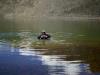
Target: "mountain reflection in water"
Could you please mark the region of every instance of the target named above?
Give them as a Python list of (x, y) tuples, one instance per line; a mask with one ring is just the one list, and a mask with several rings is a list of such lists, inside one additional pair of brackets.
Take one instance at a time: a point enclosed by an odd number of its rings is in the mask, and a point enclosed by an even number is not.
[[(36, 36), (36, 35), (29, 33), (2, 33), (0, 36), (0, 71), (0, 75), (99, 75), (100, 73), (100, 59), (99, 61), (100, 53), (100, 47), (93, 47), (82, 45), (74, 46), (71, 42), (69, 46), (64, 45), (65, 42), (63, 41), (59, 41), (62, 43), (58, 45), (56, 45), (58, 40), (56, 40), (56, 44), (54, 39), (52, 44), (55, 46), (52, 46), (51, 43), (48, 44), (50, 44), (49, 46), (47, 45), (49, 41), (45, 41), (47, 42), (44, 44), (41, 43), (36, 40), (31, 40), (36, 38), (32, 36)], [(71, 36), (70, 34), (69, 38)]]

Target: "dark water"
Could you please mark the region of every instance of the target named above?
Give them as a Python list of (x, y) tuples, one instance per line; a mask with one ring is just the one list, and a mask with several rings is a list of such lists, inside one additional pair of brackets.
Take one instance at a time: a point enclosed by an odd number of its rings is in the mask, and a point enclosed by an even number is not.
[[(53, 38), (51, 40), (47, 41), (40, 41), (36, 39), (37, 33), (29, 32), (4, 32), (0, 33), (0, 75), (100, 75), (100, 48), (99, 46), (100, 44), (96, 42), (96, 45), (95, 42), (91, 41), (84, 40), (84, 38), (87, 38), (88, 40), (87, 36), (83, 36), (79, 37), (81, 39), (79, 40), (71, 37), (78, 36), (81, 34), (68, 33), (52, 33)], [(67, 39), (63, 37), (65, 37), (66, 35)], [(85, 43), (84, 45), (84, 42), (87, 42), (87, 44)], [(67, 40), (69, 39), (70, 41)], [(54, 35), (56, 34), (56, 36)], [(74, 40), (71, 40), (72, 39)], [(93, 44), (90, 44), (91, 43)]]

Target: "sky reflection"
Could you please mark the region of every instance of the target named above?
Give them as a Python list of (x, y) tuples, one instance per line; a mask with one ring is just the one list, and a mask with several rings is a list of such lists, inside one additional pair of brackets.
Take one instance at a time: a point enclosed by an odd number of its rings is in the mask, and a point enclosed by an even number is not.
[[(44, 65), (48, 66), (48, 71), (49, 75), (80, 75), (85, 74), (90, 75), (91, 73), (89, 69), (89, 65), (88, 64), (84, 64), (80, 63), (83, 62), (81, 60), (71, 61), (65, 61), (61, 58), (64, 58), (64, 55), (42, 55), (41, 52), (37, 51), (34, 51), (36, 49), (32, 49), (34, 50), (30, 49), (27, 50), (33, 50), (32, 51), (29, 51), (25, 50), (21, 49), (19, 51), (20, 55), (29, 56), (34, 56), (32, 57), (37, 56), (38, 58), (38, 60), (42, 61), (42, 65)], [(34, 59), (33, 57), (32, 59)]]
[[(29, 47), (25, 48), (15, 48), (10, 45), (8, 44), (10, 43), (0, 43), (0, 62), (1, 60), (0, 65), (0, 75), (6, 75), (4, 74), (11, 75), (92, 75), (92, 71), (91, 73), (89, 66), (91, 65), (83, 63), (82, 62), (81, 64), (82, 60), (75, 60), (71, 61), (67, 60), (63, 60), (63, 57), (64, 59), (66, 55), (44, 55), (43, 56), (42, 51), (47, 51), (44, 49), (45, 50), (41, 49), (43, 50), (36, 49), (38, 50), (27, 48)], [(1, 51), (7, 51), (5, 52), (1, 53), (3, 52)], [(8, 73), (10, 74), (7, 74)]]

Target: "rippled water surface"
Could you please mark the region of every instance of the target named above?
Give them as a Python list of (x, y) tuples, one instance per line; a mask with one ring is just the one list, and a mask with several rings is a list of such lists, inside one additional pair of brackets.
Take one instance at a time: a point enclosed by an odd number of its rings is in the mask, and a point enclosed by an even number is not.
[[(70, 21), (71, 19), (67, 21), (58, 19), (58, 20), (50, 20), (46, 19), (40, 20), (31, 21), (33, 20), (23, 21), (17, 21), (16, 19), (12, 19), (15, 21), (10, 21), (2, 19), (0, 19), (0, 75), (100, 75), (100, 21), (96, 20), (81, 20), (77, 21), (76, 19), (73, 19), (73, 21)], [(42, 40), (38, 40), (37, 37), (42, 30), (45, 30), (53, 37), (49, 40), (45, 40), (47, 41)]]
[[(57, 33), (53, 33), (52, 36), (53, 36), (51, 40), (45, 41), (40, 41), (36, 38), (38, 34), (39, 33), (27, 32), (3, 32), (5, 33), (0, 33), (0, 75), (100, 75), (100, 54), (99, 56), (100, 52), (99, 42), (94, 42), (89, 40), (89, 41), (82, 39), (85, 38), (89, 39), (88, 38), (86, 35), (70, 33), (61, 33), (63, 32)], [(80, 37), (80, 39), (76, 39), (75, 37)], [(74, 36), (73, 38), (71, 37)], [(66, 35), (66, 39), (65, 37)]]

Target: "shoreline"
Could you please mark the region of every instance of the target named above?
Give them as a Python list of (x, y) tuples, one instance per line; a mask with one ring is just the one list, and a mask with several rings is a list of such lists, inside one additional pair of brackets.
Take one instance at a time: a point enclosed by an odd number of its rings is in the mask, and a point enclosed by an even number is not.
[(33, 19), (36, 20), (63, 20), (70, 21), (74, 21), (87, 20), (100, 20), (100, 17), (90, 16), (33, 16)]

